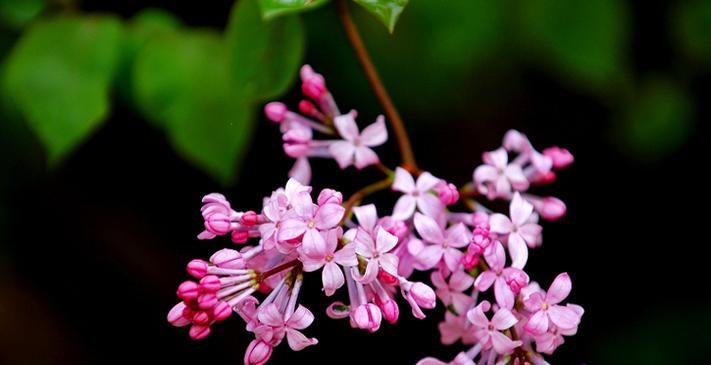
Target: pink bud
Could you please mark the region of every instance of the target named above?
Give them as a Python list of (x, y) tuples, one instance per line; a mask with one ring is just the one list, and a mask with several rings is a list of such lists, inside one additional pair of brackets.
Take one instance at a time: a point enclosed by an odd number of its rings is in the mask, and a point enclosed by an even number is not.
[(398, 279), (394, 276), (387, 272), (381, 268), (378, 273), (378, 279), (382, 282), (389, 285), (393, 285), (397, 283)]
[(247, 211), (242, 215), (241, 220), (241, 224), (245, 225), (246, 226), (253, 226), (259, 223), (259, 216), (253, 211)]
[(190, 307), (186, 306), (185, 306), (182, 313), (183, 317), (190, 321), (192, 321), (193, 318), (196, 312)]
[(545, 185), (553, 183), (556, 180), (557, 176), (554, 171), (549, 171), (545, 173), (537, 176), (536, 177), (535, 179), (531, 181), (531, 183), (541, 185)]
[(318, 110), (313, 103), (307, 100), (301, 100), (298, 105), (299, 109), (299, 111), (305, 115), (312, 116), (318, 115)]
[(167, 318), (168, 322), (172, 325), (176, 327), (182, 327), (190, 324), (190, 319), (184, 317), (183, 312), (186, 307), (183, 302), (178, 302), (169, 312)]
[(198, 284), (192, 281), (185, 281), (179, 285), (177, 292), (178, 297), (186, 301), (193, 300), (197, 298), (199, 294), (199, 289)]
[(437, 193), (441, 202), (445, 205), (451, 205), (455, 203), (459, 200), (459, 193), (455, 185), (448, 183), (444, 181), (440, 181), (439, 183), (435, 185), (434, 189)]
[(352, 314), (352, 319), (358, 328), (367, 330), (371, 332), (375, 332), (379, 329), (382, 318), (382, 314), (379, 308), (375, 305), (371, 303), (367, 303), (359, 306), (356, 309)]
[(215, 293), (221, 288), (221, 284), (219, 278), (215, 275), (207, 275), (200, 280), (200, 289), (204, 292), (211, 293)]
[(231, 234), (231, 238), (234, 243), (239, 244), (243, 244), (247, 242), (249, 238), (249, 232), (244, 230), (233, 230)]
[(515, 269), (508, 272), (505, 276), (505, 280), (508, 285), (514, 294), (518, 294), (522, 288), (528, 285), (529, 279), (528, 275), (522, 270)]
[(307, 156), (309, 150), (309, 146), (305, 144), (295, 143), (297, 144), (291, 143), (284, 143), (283, 148), (286, 155), (293, 158), (298, 158), (302, 157)]
[(197, 300), (199, 308), (203, 310), (209, 310), (211, 309), (217, 304), (218, 300), (215, 294), (211, 293), (207, 293), (199, 296)]
[(436, 296), (434, 291), (428, 286), (420, 282), (414, 282), (410, 290), (412, 296), (415, 301), (419, 306), (424, 308), (431, 309), (435, 307), (436, 303)]
[(286, 114), (288, 111), (287, 107), (283, 103), (279, 102), (271, 102), (266, 105), (264, 110), (267, 118), (276, 123), (281, 123), (285, 118)]
[(271, 356), (273, 348), (269, 345), (263, 341), (255, 339), (256, 340), (252, 340), (245, 352), (244, 363), (246, 365), (263, 365), (268, 361)]
[(479, 253), (475, 251), (477, 251), (478, 250), (478, 246), (472, 244), (470, 247), (477, 247), (475, 250), (470, 250), (464, 255), (462, 259), (462, 263), (464, 266), (466, 270), (471, 270), (476, 266), (478, 265), (479, 261)]
[(205, 276), (207, 272), (208, 266), (206, 262), (202, 260), (198, 259), (194, 259), (189, 262), (186, 269), (189, 274), (195, 278), (199, 279)]
[(391, 234), (397, 237), (399, 242), (402, 242), (409, 235), (410, 231), (407, 225), (403, 221), (394, 220), (389, 217), (385, 217), (380, 222), (383, 227)]
[(205, 221), (204, 225), (206, 230), (216, 235), (223, 235), (228, 233), (231, 229), (231, 218), (227, 215), (219, 212), (215, 212), (204, 217)]
[(210, 316), (207, 312), (201, 311), (197, 311), (193, 317), (193, 323), (199, 325), (204, 326), (208, 326), (211, 322), (212, 321)]
[(538, 210), (542, 218), (549, 221), (554, 221), (559, 219), (565, 215), (567, 211), (567, 208), (564, 202), (557, 198), (553, 197), (545, 197), (540, 210)]
[(394, 324), (397, 322), (399, 315), (399, 309), (397, 303), (393, 300), (389, 300), (380, 304), (380, 308), (385, 319), (392, 324)]
[(508, 130), (503, 139), (503, 146), (506, 150), (511, 151), (522, 151), (530, 146), (530, 142), (526, 136), (515, 130)]
[(324, 78), (319, 74), (313, 71), (313, 69), (308, 65), (304, 65), (301, 69), (300, 74), (302, 81), (302, 92), (307, 96), (315, 100), (320, 100), (324, 95), (327, 91)]
[(232, 309), (228, 303), (224, 301), (220, 301), (213, 307), (213, 311), (212, 314), (215, 321), (222, 321), (226, 319), (231, 315), (232, 311)]
[(210, 258), (210, 262), (217, 266), (222, 268), (237, 269), (243, 269), (246, 264), (240, 252), (236, 250), (230, 249), (225, 248), (218, 251), (213, 254)]
[(195, 325), (192, 325), (189, 331), (189, 336), (194, 340), (199, 340), (203, 339), (209, 335), (210, 333), (210, 327), (201, 325), (193, 324)]
[(340, 205), (343, 201), (343, 197), (341, 193), (335, 190), (331, 189), (323, 189), (320, 193), (317, 199), (318, 205), (323, 205), (328, 203), (332, 203)]
[(572, 154), (566, 149), (555, 146), (547, 148), (543, 151), (543, 154), (551, 159), (553, 164), (553, 168), (558, 169), (562, 169), (567, 167), (574, 162), (574, 158)]

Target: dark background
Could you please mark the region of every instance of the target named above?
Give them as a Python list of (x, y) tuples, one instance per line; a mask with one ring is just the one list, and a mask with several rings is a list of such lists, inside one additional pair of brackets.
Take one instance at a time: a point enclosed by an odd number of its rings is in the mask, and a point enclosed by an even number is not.
[[(469, 181), (482, 151), (496, 149), (505, 131), (513, 127), (525, 133), (540, 148), (555, 144), (569, 148), (576, 157), (575, 165), (560, 173), (557, 183), (538, 191), (555, 195), (567, 202), (569, 214), (560, 222), (544, 224), (544, 245), (532, 253), (526, 270), (545, 287), (559, 272), (568, 271), (574, 281), (570, 302), (581, 304), (586, 311), (577, 336), (569, 338), (552, 359), (552, 363), (625, 364), (696, 364), (708, 362), (706, 335), (711, 301), (706, 279), (708, 262), (704, 249), (708, 244), (703, 173), (711, 81), (707, 72), (680, 73), (673, 39), (665, 31), (671, 4), (629, 4), (631, 34), (628, 51), (631, 79), (640, 80), (647, 74), (670, 74), (683, 79), (683, 87), (693, 104), (693, 128), (682, 144), (660, 155), (641, 156), (629, 153), (627, 139), (617, 131), (618, 114), (613, 100), (583, 91), (542, 67), (494, 57), (484, 60), (478, 71), (459, 76), (456, 81), (467, 83), (466, 92), (438, 98), (430, 113), (402, 107), (420, 166), (459, 185)], [(281, 151), (278, 128), (261, 118), (237, 184), (224, 188), (179, 158), (161, 135), (131, 108), (118, 103), (107, 123), (60, 167), (47, 170), (38, 141), (2, 141), (3, 179), (0, 219), (0, 364), (163, 363), (240, 363), (250, 337), (237, 317), (215, 326), (207, 341), (192, 342), (184, 329), (173, 329), (164, 318), (176, 301), (174, 290), (187, 276), (183, 266), (193, 257), (206, 257), (219, 248), (232, 246), (227, 240), (199, 241), (194, 237), (201, 231), (200, 198), (213, 190), (225, 193), (237, 209), (257, 209), (263, 196), (284, 183), (291, 162)], [(283, 344), (275, 350), (271, 363), (374, 363), (411, 364), (428, 355), (450, 360), (460, 348), (440, 346), (436, 324), (443, 315), (441, 305), (423, 321), (413, 319), (403, 301), (398, 326), (384, 325), (375, 335), (352, 329), (346, 320), (331, 320), (322, 313), (329, 302), (319, 292), (320, 280), (312, 274), (301, 300), (318, 318), (305, 334), (319, 338), (320, 344), (294, 354)], [(342, 109), (358, 107), (363, 121), (372, 120), (379, 111), (340, 30), (325, 31), (327, 25), (337, 26), (332, 6), (305, 15), (308, 32), (307, 62), (323, 73)], [(149, 5), (163, 7), (178, 15), (187, 25), (224, 28), (232, 1), (208, 1), (181, 5), (168, 1), (85, 1), (81, 8), (91, 11), (108, 11), (129, 17)], [(339, 171), (332, 161), (315, 161), (313, 186), (338, 188), (347, 195), (378, 177), (377, 172)], [(396, 103), (407, 92), (421, 94), (422, 107), (437, 90), (408, 88), (408, 79), (387, 79)], [(380, 149), (384, 163), (395, 166), (398, 152), (393, 141)], [(299, 99), (297, 86), (284, 100), (293, 107)], [(376, 201), (392, 202), (391, 196), (376, 196)], [(412, 79), (428, 78), (428, 74), (411, 74)], [(376, 27), (365, 19), (365, 27)]]

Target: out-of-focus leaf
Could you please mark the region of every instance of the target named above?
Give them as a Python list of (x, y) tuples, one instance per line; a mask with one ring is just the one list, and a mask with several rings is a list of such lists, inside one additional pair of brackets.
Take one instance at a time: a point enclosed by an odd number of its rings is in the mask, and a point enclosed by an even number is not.
[(624, 144), (623, 148), (626, 152), (630, 152), (642, 161), (652, 161), (665, 156), (682, 146), (689, 136), (693, 127), (692, 103), (680, 88), (670, 82), (658, 79), (652, 79), (645, 84), (628, 112), (620, 130)]
[(63, 16), (35, 23), (23, 35), (9, 57), (4, 78), (6, 93), (12, 100), (47, 149), (50, 162), (55, 162), (63, 157), (87, 137), (108, 115), (110, 85), (116, 70), (122, 41), (122, 26), (116, 19), (107, 17), (85, 17)]
[(136, 98), (140, 108), (164, 130), (175, 150), (186, 159), (225, 184), (232, 182), (251, 135), (254, 119), (250, 100), (237, 93), (228, 75), (229, 58), (222, 38), (217, 34), (205, 31), (165, 33), (164, 35), (151, 38), (138, 54), (133, 75)]
[(711, 64), (711, 2), (702, 0), (679, 1), (677, 10), (673, 13), (675, 17), (674, 21), (676, 28), (676, 35), (683, 50), (689, 57), (707, 64)]
[(615, 0), (598, 0), (594, 1), (580, 0), (559, 1), (539, 0), (524, 0), (519, 2), (521, 43), (532, 52), (546, 57), (553, 68), (561, 72), (563, 77), (590, 84), (594, 87), (612, 81), (621, 74), (624, 66), (623, 53), (627, 39), (628, 21), (627, 10), (623, 2)]
[(44, 9), (45, 5), (44, 0), (0, 0), (0, 23), (15, 29), (19, 29), (25, 25), (40, 13)]
[(226, 34), (230, 75), (238, 90), (242, 95), (255, 101), (270, 99), (286, 91), (296, 75), (303, 56), (304, 44), (303, 30), (299, 18), (292, 16), (287, 16), (265, 21), (260, 16), (256, 0), (241, 0), (233, 7)]
[[(399, 18), (404, 9), (410, 0), (353, 0), (357, 3), (364, 7), (368, 11), (377, 17), (388, 29), (390, 33), (392, 33)], [(448, 4), (438, 4), (443, 7), (450, 5)]]
[(261, 12), (264, 19), (270, 19), (279, 16), (289, 14), (296, 13), (315, 8), (324, 4), (328, 1), (326, 0), (258, 0)]
[[(127, 28), (125, 45), (121, 60), (119, 75), (117, 82), (120, 95), (126, 100), (135, 103), (135, 95), (133, 95), (134, 88), (132, 84), (133, 80), (132, 74), (135, 61), (137, 55), (150, 40), (155, 37), (173, 36), (176, 30), (181, 27), (180, 20), (171, 14), (159, 9), (146, 9), (141, 12), (132, 18)], [(166, 59), (164, 67), (172, 67), (170, 60)], [(151, 108), (143, 111), (149, 113), (155, 108)], [(159, 118), (148, 118), (152, 121), (157, 121)], [(160, 48), (160, 43), (155, 44)]]

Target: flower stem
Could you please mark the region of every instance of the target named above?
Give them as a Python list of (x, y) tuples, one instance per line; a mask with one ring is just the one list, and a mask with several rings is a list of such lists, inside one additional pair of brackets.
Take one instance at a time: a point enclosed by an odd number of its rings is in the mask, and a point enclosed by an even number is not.
[(419, 172), (409, 138), (402, 119), (389, 94), (385, 88), (369, 55), (356, 26), (351, 17), (346, 0), (337, 0), (336, 3), (341, 21), (349, 41), (354, 50), (359, 61), (375, 94), (384, 110), (387, 117), (393, 129), (398, 142), (402, 161), (402, 166), (407, 170), (413, 173)]
[(256, 282), (260, 282), (267, 278), (271, 276), (279, 273), (285, 270), (301, 264), (301, 262), (297, 259), (292, 260), (279, 265), (262, 273), (257, 275)]
[(371, 184), (364, 187), (356, 192), (343, 204), (345, 211), (342, 219), (339, 225), (342, 225), (349, 217), (354, 206), (358, 204), (365, 197), (375, 192), (383, 190), (391, 186), (393, 182), (393, 178), (390, 176), (384, 179)]

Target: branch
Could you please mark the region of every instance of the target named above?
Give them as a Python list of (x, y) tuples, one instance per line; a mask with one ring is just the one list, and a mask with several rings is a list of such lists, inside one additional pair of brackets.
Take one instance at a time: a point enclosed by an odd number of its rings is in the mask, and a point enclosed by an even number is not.
[(336, 3), (341, 21), (349, 41), (354, 50), (359, 61), (364, 70), (368, 80), (386, 115), (392, 127), (399, 145), (402, 162), (403, 167), (413, 173), (419, 172), (407, 132), (399, 113), (394, 105), (390, 96), (382, 83), (359, 33), (351, 17), (346, 0), (337, 0)]

